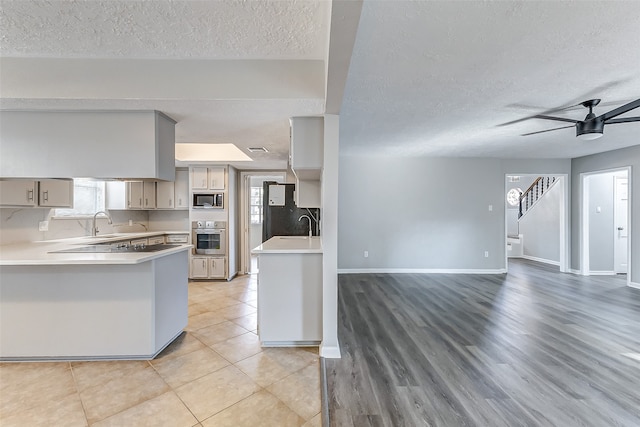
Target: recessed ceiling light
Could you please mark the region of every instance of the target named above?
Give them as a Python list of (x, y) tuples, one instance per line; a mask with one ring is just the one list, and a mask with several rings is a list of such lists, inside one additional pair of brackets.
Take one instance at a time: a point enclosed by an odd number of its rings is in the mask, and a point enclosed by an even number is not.
[(254, 152), (262, 152), (266, 153), (269, 151), (264, 147), (250, 147), (249, 146), (248, 151), (253, 153)]
[(215, 162), (246, 161), (254, 161), (233, 144), (227, 143), (176, 143), (175, 150), (175, 158), (179, 161), (210, 161)]

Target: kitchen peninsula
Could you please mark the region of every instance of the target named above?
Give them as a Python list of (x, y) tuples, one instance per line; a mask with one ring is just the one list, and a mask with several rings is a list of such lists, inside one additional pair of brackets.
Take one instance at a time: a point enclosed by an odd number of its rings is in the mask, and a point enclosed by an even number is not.
[(259, 260), (258, 285), (258, 333), (262, 346), (314, 346), (319, 344), (322, 338), (322, 242), (320, 237), (293, 236), (275, 236), (254, 249), (252, 253), (258, 255)]
[(110, 238), (94, 238), (88, 237), (0, 246), (0, 360), (97, 359), (151, 359), (176, 338), (187, 324), (187, 307), (188, 255), (191, 245), (181, 244), (156, 247), (154, 252), (139, 251), (103, 253), (68, 252), (91, 244), (112, 242), (123, 237), (115, 235)]

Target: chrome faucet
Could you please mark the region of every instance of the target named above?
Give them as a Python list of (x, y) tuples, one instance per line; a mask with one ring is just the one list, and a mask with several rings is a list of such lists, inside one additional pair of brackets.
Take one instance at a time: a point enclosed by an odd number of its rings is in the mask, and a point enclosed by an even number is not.
[(298, 220), (299, 221), (303, 218), (307, 218), (309, 222), (309, 237), (312, 237), (312, 233), (311, 218), (307, 215), (301, 215)]
[(106, 216), (108, 220), (108, 224), (112, 224), (112, 220), (109, 214), (105, 211), (99, 211), (94, 214), (92, 223), (91, 236), (95, 237), (99, 231), (96, 225), (96, 219), (97, 215), (102, 214), (106, 215)]

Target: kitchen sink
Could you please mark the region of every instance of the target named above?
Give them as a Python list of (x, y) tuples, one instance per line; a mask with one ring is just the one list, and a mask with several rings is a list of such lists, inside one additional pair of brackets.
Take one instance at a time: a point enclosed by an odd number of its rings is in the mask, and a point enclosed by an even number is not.
[(134, 245), (120, 246), (105, 244), (97, 244), (95, 245), (84, 246), (49, 252), (52, 253), (138, 253), (155, 252), (163, 250), (175, 248), (181, 246), (177, 244), (165, 244), (143, 245)]

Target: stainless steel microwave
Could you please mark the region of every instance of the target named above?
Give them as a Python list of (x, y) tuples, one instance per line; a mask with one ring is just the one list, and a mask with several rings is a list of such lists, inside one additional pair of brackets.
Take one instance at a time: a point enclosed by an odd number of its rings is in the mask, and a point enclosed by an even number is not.
[(224, 207), (224, 193), (193, 193), (192, 208), (218, 208), (220, 209)]

